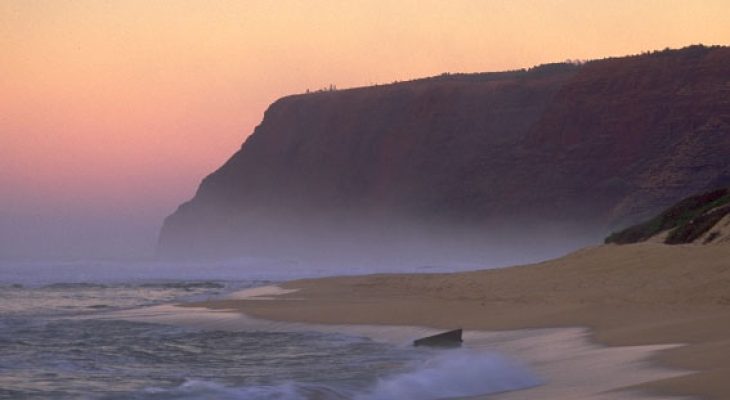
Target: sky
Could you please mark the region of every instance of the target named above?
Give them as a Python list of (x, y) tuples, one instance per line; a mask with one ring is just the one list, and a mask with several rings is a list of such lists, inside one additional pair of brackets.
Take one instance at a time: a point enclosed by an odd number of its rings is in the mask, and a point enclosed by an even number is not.
[(451, 72), (475, 72), (508, 70), (569, 59), (593, 59), (696, 44), (730, 44), (730, 7), (727, 0), (553, 0), (413, 1), (281, 0), (273, 1), (183, 0), (0, 0), (0, 254), (0, 258), (70, 259), (93, 258), (142, 258), (151, 256), (162, 220), (184, 201), (192, 197), (200, 180), (225, 162), (259, 123), (267, 106), (281, 96), (335, 85), (340, 88), (391, 82)]

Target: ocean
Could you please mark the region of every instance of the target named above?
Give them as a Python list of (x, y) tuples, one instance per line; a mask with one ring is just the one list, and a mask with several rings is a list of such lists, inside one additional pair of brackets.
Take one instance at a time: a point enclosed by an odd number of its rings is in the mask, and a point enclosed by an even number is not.
[[(221, 331), (108, 318), (117, 311), (189, 301), (221, 298), (242, 289), (273, 284), (287, 279), (340, 274), (344, 271), (335, 267), (311, 268), (289, 263), (267, 263), (251, 259), (222, 264), (192, 264), (121, 262), (27, 263), (0, 263), (0, 399), (308, 399), (312, 400), (343, 399), (371, 400), (382, 399), (438, 399), (470, 396), (514, 390), (539, 384), (539, 379), (519, 364), (499, 354), (472, 351), (468, 349), (438, 350), (383, 343), (359, 336), (313, 331)], [(405, 268), (401, 272), (435, 272), (448, 267)], [(347, 273), (383, 272), (375, 268), (347, 268)]]

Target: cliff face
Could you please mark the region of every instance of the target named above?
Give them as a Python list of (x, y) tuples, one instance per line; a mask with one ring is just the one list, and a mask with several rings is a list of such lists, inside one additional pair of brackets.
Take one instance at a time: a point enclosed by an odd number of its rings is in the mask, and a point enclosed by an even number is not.
[(450, 75), (390, 85), (284, 97), (270, 106), (259, 126), (232, 158), (202, 182), (196, 196), (165, 220), (159, 243), (160, 254), (246, 254), (266, 243), (286, 237), (284, 246), (315, 235), (326, 241), (352, 234), (347, 243), (362, 241), (364, 232), (375, 234), (384, 227), (395, 236), (409, 233), (397, 229), (407, 221), (418, 231), (439, 226), (478, 228), (554, 226), (558, 224), (589, 227), (602, 234), (610, 227), (643, 218), (692, 193), (730, 185), (730, 48), (696, 46), (680, 50), (589, 62), (582, 65), (553, 64), (526, 71), (464, 75)]

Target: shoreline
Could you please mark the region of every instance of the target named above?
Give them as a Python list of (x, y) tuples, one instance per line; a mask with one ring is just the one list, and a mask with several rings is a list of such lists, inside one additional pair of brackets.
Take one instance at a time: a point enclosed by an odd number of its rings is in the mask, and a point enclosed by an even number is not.
[[(681, 376), (689, 372), (657, 366), (651, 359), (656, 352), (679, 345), (660, 345), (609, 347), (597, 345), (590, 340), (590, 334), (586, 328), (574, 327), (491, 332), (470, 330), (465, 332), (463, 349), (474, 355), (481, 354), (487, 357), (498, 357), (513, 365), (525, 368), (540, 381), (539, 385), (515, 390), (458, 398), (464, 400), (522, 400), (527, 398), (572, 400), (694, 400), (690, 398), (671, 396), (652, 396), (635, 386), (655, 380)], [(361, 336), (400, 347), (411, 346), (413, 339), (440, 333), (439, 329), (415, 326), (318, 324), (258, 319), (233, 310), (217, 310), (187, 304), (183, 305), (164, 305), (113, 312), (105, 317), (140, 322), (163, 324), (208, 330), (241, 331), (312, 332)], [(255, 294), (242, 296), (252, 301), (273, 301), (271, 293), (283, 291), (273, 286), (241, 291)], [(597, 381), (597, 378), (607, 376), (611, 378)], [(446, 354), (453, 350), (445, 350)]]
[(721, 399), (730, 398), (730, 367), (726, 361), (730, 353), (730, 289), (730, 245), (674, 246), (645, 243), (637, 245), (616, 246), (612, 245), (587, 248), (557, 259), (530, 265), (491, 270), (443, 274), (402, 274), (336, 277), (293, 281), (280, 285), (283, 290), (296, 290), (270, 297), (267, 301), (244, 299), (217, 300), (186, 305), (214, 310), (234, 311), (258, 319), (312, 324), (425, 326), (440, 329), (459, 327), (472, 331), (500, 332), (527, 329), (586, 327), (590, 330), (590, 340), (609, 349), (636, 346), (684, 344), (654, 354), (651, 359), (656, 365), (679, 371), (698, 371), (694, 373), (656, 379), (626, 388), (653, 395)]

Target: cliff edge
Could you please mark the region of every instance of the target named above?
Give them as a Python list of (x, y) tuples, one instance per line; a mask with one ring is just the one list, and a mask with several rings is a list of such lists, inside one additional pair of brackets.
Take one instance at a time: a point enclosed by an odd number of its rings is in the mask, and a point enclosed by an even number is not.
[(484, 229), (508, 242), (528, 232), (562, 232), (562, 236), (601, 238), (608, 230), (652, 216), (678, 198), (730, 184), (730, 48), (693, 46), (684, 49), (593, 61), (581, 64), (557, 63), (524, 70), (496, 73), (447, 75), (387, 85), (296, 95), (283, 98), (270, 105), (261, 123), (243, 145), (223, 166), (204, 179), (193, 199), (185, 203), (165, 220), (159, 239), (160, 256), (222, 257), (251, 254), (278, 254), (296, 248), (306, 252), (311, 241), (348, 248), (373, 240), (388, 243), (425, 233), (460, 239), (476, 237)]

